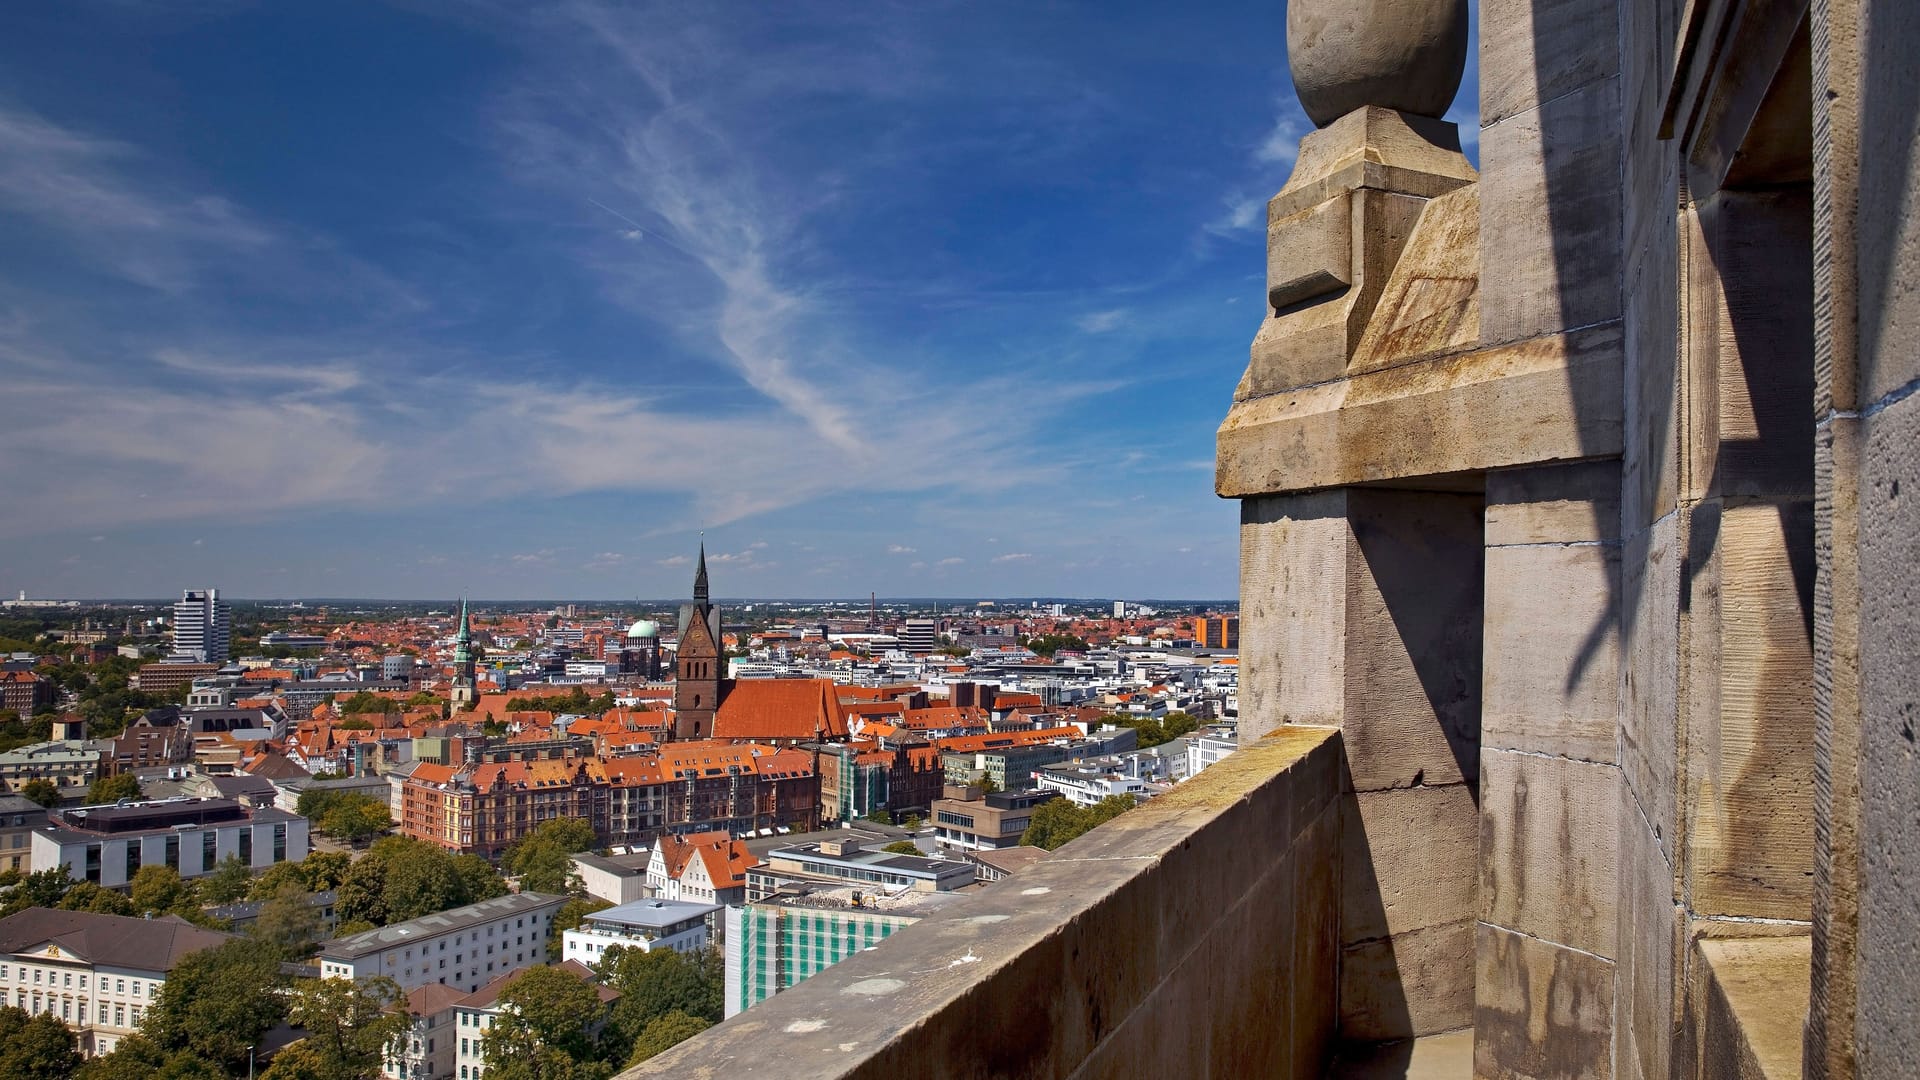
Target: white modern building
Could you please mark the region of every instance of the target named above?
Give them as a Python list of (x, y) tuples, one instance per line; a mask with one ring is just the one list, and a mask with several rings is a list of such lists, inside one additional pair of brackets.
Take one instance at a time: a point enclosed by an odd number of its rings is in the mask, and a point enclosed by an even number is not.
[(273, 808), (260, 808), (235, 799), (184, 797), (116, 805), (92, 806), (49, 811), (47, 826), (32, 833), (30, 861), (34, 872), (64, 865), (73, 878), (111, 888), (127, 886), (142, 865), (166, 865), (189, 880), (212, 872), (226, 857), (235, 856), (257, 872), (280, 862), (299, 862), (309, 853), (309, 822), (299, 815)]
[(173, 643), (167, 662), (224, 664), (229, 659), (231, 620), (230, 607), (219, 599), (218, 590), (210, 588), (205, 590), (186, 590), (181, 601), (174, 605)]
[(1188, 737), (1187, 777), (1191, 777), (1236, 751), (1240, 747), (1237, 738), (1232, 732), (1204, 731)]
[(909, 654), (927, 655), (931, 653), (938, 643), (937, 620), (929, 619), (908, 619), (903, 623), (898, 637), (901, 650)]
[(0, 920), (0, 1001), (30, 1012), (56, 1016), (77, 1034), (81, 1053), (90, 1056), (111, 1052), (123, 1038), (135, 1032), (171, 970), (188, 954), (223, 944), (233, 935), (198, 928), (175, 916), (147, 919), (34, 907)]
[(502, 974), (546, 962), (546, 947), (554, 914), (568, 900), (566, 896), (535, 893), (515, 893), (330, 941), (321, 946), (318, 958), (322, 977), (359, 978), (386, 976), (408, 991), (430, 983), (440, 983), (470, 993)]
[(722, 909), (717, 905), (658, 899), (645, 899), (589, 914), (581, 927), (563, 933), (563, 959), (590, 965), (597, 964), (611, 947), (638, 948), (644, 951), (667, 948), (683, 952), (696, 951), (705, 947), (709, 939), (708, 919)]
[(648, 897), (648, 869), (651, 858), (650, 852), (642, 850), (634, 853), (603, 856), (586, 852), (576, 854), (571, 857), (573, 872), (583, 890), (589, 895), (615, 905), (630, 903)]
[(1081, 806), (1091, 806), (1113, 795), (1140, 795), (1146, 792), (1146, 783), (1137, 776), (1130, 776), (1123, 772), (1084, 767), (1076, 764), (1055, 764), (1041, 767), (1034, 772), (1037, 789), (1060, 791), (1069, 801)]

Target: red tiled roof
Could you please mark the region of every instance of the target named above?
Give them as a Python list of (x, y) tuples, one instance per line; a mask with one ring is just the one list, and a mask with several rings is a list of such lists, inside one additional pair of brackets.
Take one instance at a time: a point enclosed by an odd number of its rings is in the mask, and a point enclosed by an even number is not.
[(737, 740), (770, 739), (811, 740), (846, 736), (846, 719), (835, 696), (835, 683), (825, 679), (755, 679), (736, 682), (723, 700), (712, 725), (714, 738)]

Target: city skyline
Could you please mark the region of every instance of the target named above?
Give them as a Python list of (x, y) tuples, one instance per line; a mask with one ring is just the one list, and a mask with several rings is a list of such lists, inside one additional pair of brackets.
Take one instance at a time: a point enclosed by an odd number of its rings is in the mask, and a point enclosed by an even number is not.
[[(1305, 121), (1282, 63), (1283, 7), (1244, 3), (1194, 12), (1000, 8), (849, 11), (824, 5), (730, 13), (581, 3), (557, 7), (469, 6), (444, 19), (373, 4), (298, 11), (199, 5), (186, 12), (102, 5), (21, 18), (0, 51), (0, 215), (17, 239), (0, 258), (0, 454), (19, 510), (0, 519), (0, 591), (52, 596), (144, 595), (216, 579), (232, 596), (676, 596), (703, 526), (715, 564), (743, 595), (1236, 595), (1235, 508), (1211, 495), (1212, 429), (1240, 374), (1262, 298), (1263, 201), (1284, 183)], [(1215, 107), (1223, 100), (1270, 102), (1259, 124)], [(1477, 93), (1471, 70), (1455, 113), (1471, 120)]]

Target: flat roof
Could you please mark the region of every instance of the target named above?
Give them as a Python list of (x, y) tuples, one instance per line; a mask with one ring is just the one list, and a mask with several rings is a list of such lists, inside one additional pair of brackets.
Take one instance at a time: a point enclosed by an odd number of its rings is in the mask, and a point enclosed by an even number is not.
[(577, 853), (570, 857), (576, 863), (618, 876), (627, 877), (645, 874), (652, 853), (643, 851), (624, 855), (603, 856), (587, 852)]
[(352, 960), (416, 941), (427, 940), (506, 917), (564, 903), (568, 897), (559, 895), (525, 892), (506, 895), (326, 942), (321, 946), (319, 957), (328, 960)]
[(721, 905), (658, 899), (643, 899), (592, 913), (586, 917), (588, 921), (658, 929), (705, 916), (720, 909)]

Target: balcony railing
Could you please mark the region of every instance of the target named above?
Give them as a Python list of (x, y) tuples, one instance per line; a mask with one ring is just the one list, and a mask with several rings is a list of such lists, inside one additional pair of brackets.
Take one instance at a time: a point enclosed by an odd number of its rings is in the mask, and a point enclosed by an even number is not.
[(997, 883), (626, 1073), (623, 1078), (696, 1075), (806, 1078), (1199, 1076), (1302, 1077), (1319, 1075), (1334, 1037), (1338, 940), (1342, 747), (1337, 729), (1282, 727), (1168, 793), (1068, 844), (1048, 859)]

